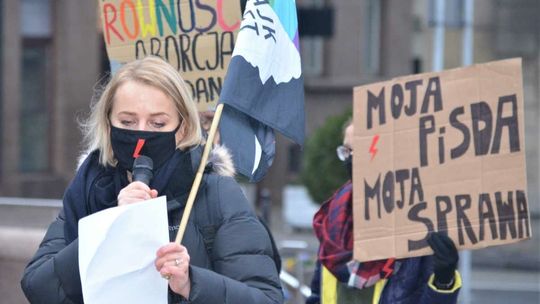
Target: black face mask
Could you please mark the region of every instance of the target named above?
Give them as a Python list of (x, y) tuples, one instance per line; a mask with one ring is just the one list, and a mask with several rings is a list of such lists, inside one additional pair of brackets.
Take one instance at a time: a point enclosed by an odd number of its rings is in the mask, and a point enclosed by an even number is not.
[(352, 165), (352, 155), (351, 155), (345, 159), (344, 164), (346, 171), (347, 171), (347, 175), (349, 179), (352, 179), (353, 170)]
[(154, 170), (159, 168), (174, 154), (176, 147), (176, 142), (175, 135), (179, 127), (173, 131), (165, 132), (142, 131), (123, 129), (111, 126), (111, 139), (112, 149), (115, 157), (118, 161), (118, 166), (127, 170), (131, 170), (133, 165), (134, 159), (141, 155), (149, 156), (153, 161)]

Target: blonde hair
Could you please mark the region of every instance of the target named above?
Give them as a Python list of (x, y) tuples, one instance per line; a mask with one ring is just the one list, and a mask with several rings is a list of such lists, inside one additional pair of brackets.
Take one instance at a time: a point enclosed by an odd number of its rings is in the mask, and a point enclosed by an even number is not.
[(90, 116), (85, 122), (81, 123), (84, 137), (85, 150), (84, 155), (96, 150), (100, 151), (99, 164), (115, 166), (115, 162), (110, 139), (110, 116), (116, 92), (121, 85), (130, 81), (137, 82), (157, 88), (171, 98), (174, 103), (181, 122), (180, 131), (184, 136), (177, 144), (177, 148), (182, 150), (192, 146), (204, 144), (204, 139), (201, 130), (198, 111), (188, 87), (178, 72), (169, 64), (161, 58), (150, 56), (123, 65), (112, 77), (103, 90), (97, 101), (92, 103)]
[(352, 125), (353, 125), (354, 121), (353, 122), (353, 117), (349, 117), (343, 125), (342, 128), (342, 133), (343, 137), (345, 137), (347, 128)]

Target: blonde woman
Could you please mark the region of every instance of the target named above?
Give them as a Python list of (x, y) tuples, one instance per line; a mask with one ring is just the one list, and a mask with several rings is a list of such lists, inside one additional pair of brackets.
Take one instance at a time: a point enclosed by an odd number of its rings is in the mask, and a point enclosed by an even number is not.
[[(31, 303), (83, 303), (77, 254), (78, 246), (77, 221), (90, 214), (111, 207), (134, 203), (166, 194), (168, 202), (170, 239), (173, 240), (178, 230), (178, 224), (199, 163), (204, 143), (196, 107), (183, 80), (174, 68), (160, 58), (148, 57), (125, 65), (114, 75), (93, 107), (88, 121), (83, 125), (86, 147), (86, 153), (75, 177), (65, 192), (63, 210), (51, 225), (38, 251), (25, 270), (21, 285)], [(233, 178), (234, 172), (230, 158), (224, 150), (212, 156), (195, 203), (193, 219), (188, 225), (182, 246), (172, 242), (157, 250), (155, 264), (156, 270), (169, 279), (169, 303), (283, 303), (283, 297), (277, 270), (273, 260), (273, 251), (269, 235), (254, 214)], [(131, 180), (131, 168), (137, 155), (146, 155), (154, 161), (154, 177), (149, 185)], [(208, 228), (213, 229), (209, 240)]]

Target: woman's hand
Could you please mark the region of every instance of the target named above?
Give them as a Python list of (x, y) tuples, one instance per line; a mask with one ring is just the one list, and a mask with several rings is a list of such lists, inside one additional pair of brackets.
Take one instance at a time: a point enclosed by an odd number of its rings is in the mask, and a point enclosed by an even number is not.
[(190, 257), (185, 247), (176, 243), (170, 243), (160, 248), (157, 252), (155, 264), (156, 268), (164, 278), (168, 279), (170, 288), (176, 293), (187, 299), (189, 298), (190, 288), (189, 267)]
[(434, 265), (435, 283), (436, 287), (443, 286), (439, 289), (451, 289), (453, 285), (455, 273), (458, 264), (459, 256), (458, 252), (454, 243), (447, 235), (440, 232), (433, 232), (429, 237), (427, 241), (434, 252)]
[(118, 202), (118, 206), (120, 206), (142, 201), (154, 198), (158, 196), (157, 190), (150, 189), (148, 185), (138, 181), (131, 183), (122, 189), (119, 193), (117, 198)]

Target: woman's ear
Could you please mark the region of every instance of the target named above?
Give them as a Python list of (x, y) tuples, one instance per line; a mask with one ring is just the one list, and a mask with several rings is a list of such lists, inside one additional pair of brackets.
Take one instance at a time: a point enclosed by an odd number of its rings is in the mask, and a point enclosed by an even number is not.
[(186, 125), (187, 125), (183, 119), (175, 135), (176, 145), (178, 146), (183, 139), (184, 139), (186, 132)]

